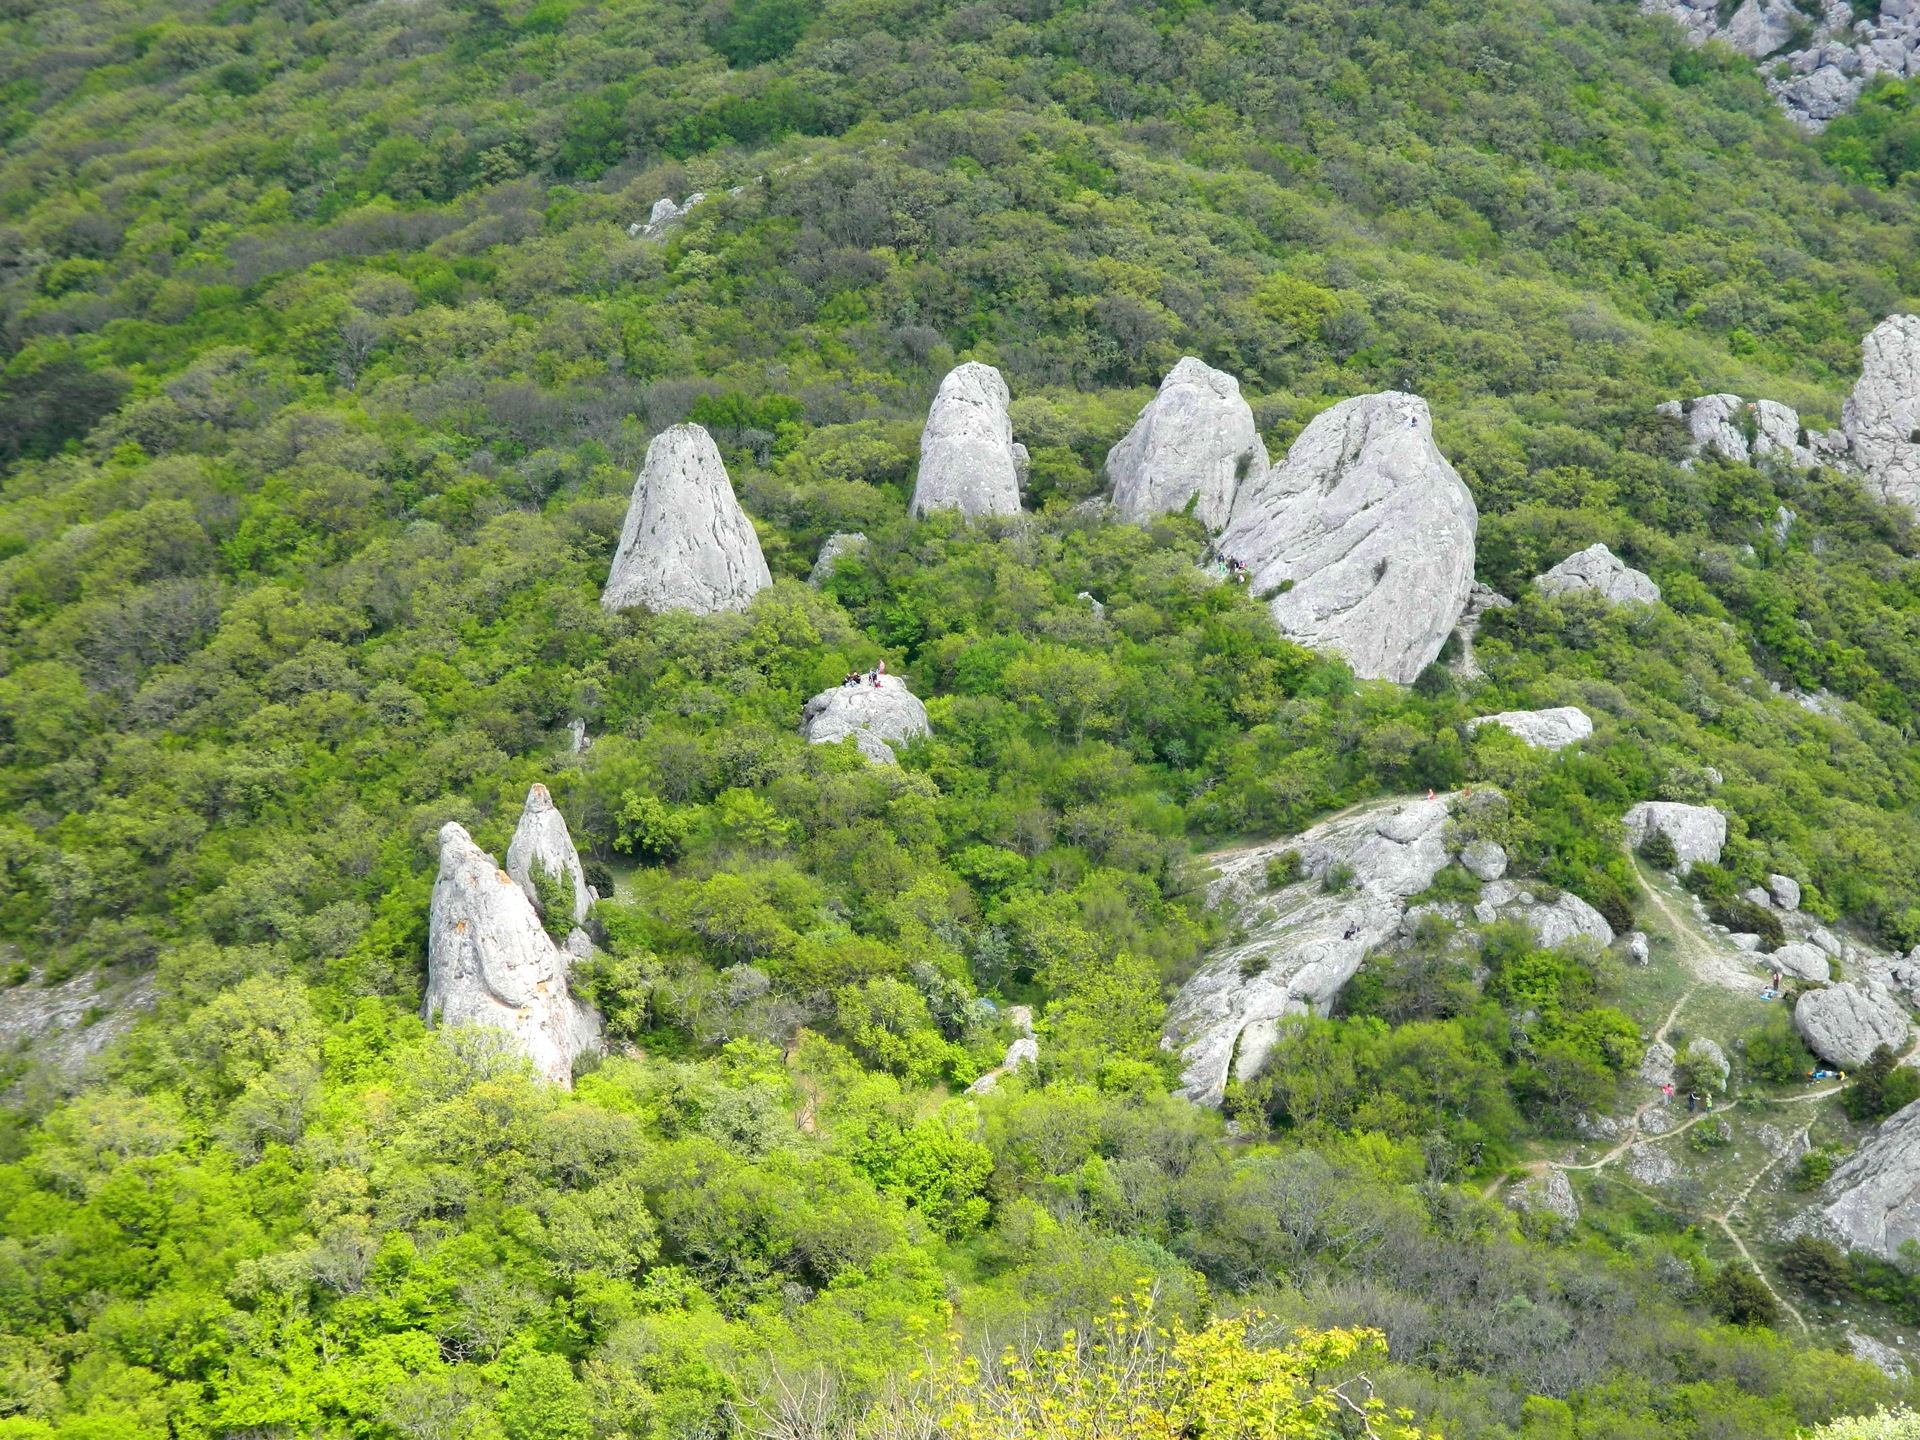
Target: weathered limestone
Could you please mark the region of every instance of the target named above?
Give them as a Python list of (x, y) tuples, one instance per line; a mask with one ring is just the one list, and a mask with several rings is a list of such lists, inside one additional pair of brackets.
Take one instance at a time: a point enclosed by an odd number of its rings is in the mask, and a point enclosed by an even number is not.
[(1270, 466), (1252, 414), (1234, 377), (1186, 356), (1164, 377), (1156, 397), (1144, 407), (1130, 432), (1107, 452), (1106, 469), (1113, 482), (1113, 504), (1125, 520), (1141, 524), (1160, 514), (1179, 512), (1197, 495), (1194, 513), (1210, 531), (1219, 531), (1231, 517), (1235, 495), (1242, 484), (1258, 482)]
[(1603, 947), (1612, 943), (1615, 934), (1606, 919), (1589, 904), (1570, 892), (1561, 892), (1553, 902), (1540, 900), (1523, 882), (1501, 879), (1485, 885), (1473, 912), (1476, 920), (1485, 925), (1500, 920), (1520, 921), (1533, 929), (1541, 946), (1549, 949), (1584, 936)]
[(1630, 844), (1637, 848), (1654, 827), (1664, 831), (1673, 843), (1682, 874), (1698, 862), (1717, 863), (1726, 841), (1727, 825), (1725, 814), (1713, 807), (1669, 802), (1638, 802), (1622, 816)]
[(754, 595), (772, 583), (755, 531), (735, 496), (721, 456), (708, 433), (699, 425), (681, 424), (654, 436), (633, 492), (621, 539), (600, 603), (611, 612), (643, 605), (655, 611), (681, 610), (699, 614), (744, 608)]
[(1660, 599), (1660, 588), (1649, 576), (1628, 566), (1616, 557), (1605, 544), (1597, 543), (1568, 557), (1534, 580), (1536, 587), (1544, 593), (1556, 596), (1587, 590), (1597, 593), (1612, 604), (1652, 604)]
[(1768, 877), (1768, 888), (1775, 905), (1784, 910), (1793, 911), (1798, 909), (1801, 901), (1801, 890), (1798, 882), (1788, 876), (1771, 873)]
[(1861, 376), (1843, 410), (1842, 426), (1850, 441), (1855, 465), (1876, 497), (1920, 511), (1920, 315), (1895, 315), (1882, 322), (1863, 340)]
[(1432, 441), (1430, 410), (1419, 396), (1387, 391), (1342, 401), (1309, 422), (1281, 465), (1242, 485), (1218, 551), (1249, 566), (1254, 594), (1272, 595), (1271, 610), (1281, 631), (1303, 645), (1339, 652), (1361, 677), (1409, 683), (1434, 659), (1464, 610), (1472, 581), (1477, 514), (1471, 495)]
[(536, 862), (551, 874), (564, 877), (572, 892), (571, 922), (576, 927), (584, 923), (592, 902), (582, 866), (564, 817), (554, 804), (545, 785), (532, 785), (507, 852), (507, 870), (537, 911), (541, 907), (532, 875)]
[(878, 763), (897, 764), (897, 756), (888, 741), (906, 743), (929, 732), (926, 708), (896, 676), (880, 675), (877, 686), (871, 679), (836, 687), (811, 698), (803, 708), (801, 732), (812, 744), (836, 743), (851, 735), (862, 753)]
[(1497, 725), (1515, 735), (1530, 747), (1556, 751), (1591, 736), (1594, 728), (1590, 717), (1578, 707), (1564, 706), (1536, 711), (1510, 711), (1474, 718), (1467, 722), (1468, 730), (1475, 731), (1487, 724)]
[(1794, 941), (1778, 947), (1765, 957), (1765, 964), (1780, 970), (1783, 975), (1806, 981), (1824, 984), (1830, 979), (1828, 956), (1815, 945)]
[(704, 192), (695, 192), (689, 195), (684, 205), (677, 205), (671, 197), (663, 197), (657, 200), (652, 207), (647, 221), (634, 223), (628, 227), (628, 236), (655, 241), (663, 239), (670, 230), (685, 218), (690, 211), (706, 199)]
[(1008, 410), (1010, 394), (997, 368), (970, 361), (955, 368), (943, 379), (931, 408), (921, 440), (921, 456), (910, 510), (916, 515), (957, 508), (969, 521), (986, 516), (1019, 514), (1021, 506), (1018, 467)]
[(1744, 403), (1737, 394), (1717, 393), (1697, 398), (1682, 410), (1693, 437), (1696, 450), (1716, 450), (1726, 459), (1746, 464), (1750, 458), (1748, 443), (1737, 422)]
[(1794, 1009), (1793, 1023), (1814, 1054), (1848, 1071), (1864, 1065), (1876, 1047), (1885, 1044), (1899, 1054), (1906, 1048), (1910, 1027), (1908, 1017), (1880, 984), (1863, 989), (1846, 982), (1803, 993)]
[(1464, 846), (1459, 857), (1461, 865), (1477, 878), (1485, 882), (1495, 881), (1504, 877), (1510, 859), (1503, 847), (1490, 840), (1478, 840)]
[(1823, 1217), (1841, 1234), (1845, 1248), (1864, 1250), (1886, 1260), (1894, 1259), (1903, 1241), (1920, 1238), (1920, 1102), (1914, 1102), (1885, 1120), (1863, 1145), (1837, 1168), (1826, 1186)]
[(1476, 580), (1470, 585), (1467, 601), (1455, 630), (1461, 641), (1460, 653), (1455, 665), (1456, 672), (1464, 679), (1479, 679), (1483, 673), (1474, 656), (1474, 644), (1486, 614), (1492, 610), (1513, 608), (1512, 600), (1494, 591), (1488, 586)]
[(1723, 1049), (1718, 1043), (1707, 1037), (1695, 1037), (1687, 1047), (1686, 1059), (1696, 1076), (1713, 1089), (1725, 1091), (1730, 1075), (1730, 1063)]
[(1531, 1178), (1509, 1192), (1507, 1202), (1510, 1208), (1549, 1215), (1567, 1225), (1577, 1224), (1581, 1213), (1568, 1176), (1562, 1168), (1550, 1167), (1544, 1176)]
[[(1208, 903), (1238, 909), (1245, 938), (1214, 953), (1180, 991), (1170, 1008), (1162, 1045), (1183, 1056), (1183, 1094), (1198, 1104), (1219, 1105), (1230, 1073), (1244, 1080), (1258, 1073), (1276, 1039), (1278, 1025), (1288, 1014), (1326, 1013), (1338, 991), (1357, 970), (1366, 952), (1396, 935), (1409, 897), (1425, 889), (1448, 861), (1444, 835), (1450, 801), (1384, 802), (1318, 825), (1301, 835), (1240, 851), (1223, 862), (1208, 889)], [(1266, 890), (1266, 864), (1289, 849), (1299, 853), (1304, 878), (1273, 893)], [(1346, 886), (1329, 892), (1327, 884), (1345, 878)]]
[(868, 537), (862, 532), (838, 532), (831, 535), (823, 542), (807, 582), (812, 587), (818, 589), (833, 575), (836, 562), (843, 556), (853, 554), (865, 549), (869, 543)]
[(440, 832), (440, 866), (431, 897), (428, 974), (422, 1017), (440, 1026), (490, 1026), (508, 1033), (530, 1060), (538, 1076), (569, 1088), (575, 1057), (598, 1044), (598, 1023), (590, 1008), (576, 1005), (567, 991), (567, 956), (551, 941), (520, 884), (474, 843), (462, 825), (449, 822)]

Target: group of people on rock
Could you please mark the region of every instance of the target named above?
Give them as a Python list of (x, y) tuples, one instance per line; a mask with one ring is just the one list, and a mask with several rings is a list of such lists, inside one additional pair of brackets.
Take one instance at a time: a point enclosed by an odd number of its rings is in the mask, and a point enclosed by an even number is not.
[(1240, 584), (1248, 583), (1250, 572), (1244, 563), (1229, 557), (1219, 556), (1214, 561), (1212, 567), (1214, 573), (1221, 578)]
[(883, 658), (874, 669), (864, 672), (849, 672), (843, 681), (843, 688), (870, 685), (874, 688), (880, 688), (882, 678), (886, 669), (886, 663)]

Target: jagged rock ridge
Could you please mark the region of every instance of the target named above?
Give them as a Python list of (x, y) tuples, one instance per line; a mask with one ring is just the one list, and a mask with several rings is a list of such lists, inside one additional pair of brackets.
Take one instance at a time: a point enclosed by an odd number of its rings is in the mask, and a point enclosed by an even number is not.
[(1220, 530), (1230, 519), (1236, 493), (1243, 484), (1257, 482), (1270, 466), (1251, 411), (1234, 377), (1186, 356), (1165, 376), (1155, 397), (1143, 408), (1131, 430), (1107, 452), (1106, 469), (1113, 482), (1113, 503), (1123, 519), (1142, 524), (1157, 515), (1180, 511), (1197, 496), (1193, 512), (1211, 532)]
[(428, 969), (423, 1018), (443, 1026), (489, 1026), (507, 1033), (532, 1062), (536, 1074), (553, 1083), (570, 1088), (574, 1059), (598, 1044), (598, 1022), (590, 1008), (574, 1002), (567, 988), (568, 956), (551, 940), (520, 884), (475, 843), (464, 827), (450, 821), (440, 832), (440, 866), (431, 897)]
[(1410, 683), (1436, 656), (1465, 609), (1472, 581), (1478, 516), (1471, 495), (1433, 442), (1429, 409), (1421, 397), (1396, 391), (1344, 400), (1313, 419), (1294, 443), (1282, 464), (1241, 486), (1218, 552), (1247, 565), (1255, 594), (1272, 595), (1271, 610), (1281, 631), (1303, 645), (1339, 652), (1360, 677)]
[(919, 516), (943, 509), (958, 509), (968, 520), (1020, 512), (1020, 467), (1025, 452), (1014, 445), (1008, 411), (1010, 395), (1001, 373), (992, 366), (970, 361), (955, 368), (943, 379), (929, 413), (921, 439), (920, 461), (910, 508)]
[(621, 538), (600, 603), (610, 612), (643, 605), (655, 611), (683, 610), (699, 614), (743, 608), (757, 592), (773, 583), (752, 524), (739, 505), (719, 451), (703, 426), (681, 423), (654, 437), (635, 485)]

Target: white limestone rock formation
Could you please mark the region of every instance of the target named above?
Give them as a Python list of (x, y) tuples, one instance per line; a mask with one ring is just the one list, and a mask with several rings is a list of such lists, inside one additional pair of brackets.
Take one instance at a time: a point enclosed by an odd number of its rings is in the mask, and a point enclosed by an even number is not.
[(1737, 395), (1722, 392), (1697, 398), (1680, 408), (1692, 435), (1695, 452), (1714, 450), (1729, 460), (1744, 464), (1750, 460), (1749, 445), (1737, 422), (1745, 402)]
[[(1170, 1008), (1162, 1045), (1183, 1058), (1183, 1094), (1198, 1104), (1218, 1106), (1229, 1076), (1251, 1079), (1265, 1062), (1284, 1016), (1326, 1012), (1367, 952), (1397, 934), (1410, 897), (1425, 889), (1448, 861), (1444, 833), (1451, 802), (1440, 800), (1384, 802), (1317, 825), (1303, 834), (1238, 851), (1223, 861), (1208, 888), (1208, 904), (1237, 910), (1244, 938), (1215, 951), (1180, 991)], [(1267, 863), (1288, 851), (1299, 852), (1303, 878), (1276, 891), (1266, 890)], [(1345, 877), (1345, 887), (1329, 892), (1327, 882)]]
[(1478, 679), (1483, 673), (1474, 656), (1474, 645), (1486, 613), (1496, 609), (1512, 609), (1512, 600), (1494, 591), (1488, 586), (1476, 580), (1470, 585), (1467, 601), (1456, 628), (1461, 644), (1459, 656), (1455, 664), (1456, 671), (1463, 679)]
[(1731, 1073), (1730, 1063), (1722, 1047), (1711, 1039), (1703, 1036), (1694, 1038), (1687, 1047), (1686, 1058), (1694, 1073), (1712, 1088), (1724, 1092)]
[(684, 205), (676, 204), (671, 197), (663, 197), (657, 200), (652, 207), (647, 221), (634, 223), (628, 227), (628, 236), (654, 241), (662, 240), (670, 230), (683, 220), (691, 210), (706, 199), (704, 192), (695, 192), (689, 195)]
[(541, 904), (532, 878), (536, 862), (552, 875), (563, 877), (572, 893), (571, 922), (575, 928), (583, 924), (593, 902), (582, 866), (565, 820), (543, 784), (531, 785), (519, 822), (507, 850), (507, 870), (537, 911)]
[(1476, 840), (1462, 847), (1459, 859), (1462, 866), (1483, 882), (1497, 881), (1503, 877), (1509, 864), (1509, 858), (1504, 848), (1490, 840)]
[(1113, 503), (1123, 519), (1142, 524), (1161, 514), (1179, 512), (1197, 495), (1194, 512), (1211, 533), (1219, 531), (1230, 519), (1237, 489), (1264, 476), (1270, 464), (1252, 414), (1234, 377), (1210, 367), (1194, 357), (1185, 357), (1164, 377), (1156, 397), (1145, 406), (1130, 431), (1107, 452), (1106, 469), (1113, 483)]
[(1626, 565), (1603, 543), (1596, 543), (1568, 557), (1534, 580), (1536, 587), (1547, 595), (1560, 596), (1585, 590), (1598, 593), (1611, 604), (1649, 604), (1657, 602), (1661, 595), (1658, 585), (1647, 575)]
[(621, 538), (600, 603), (611, 612), (643, 605), (655, 611), (680, 610), (700, 614), (744, 608), (755, 594), (772, 583), (754, 528), (736, 498), (719, 451), (704, 427), (681, 423), (654, 437), (635, 485)]
[(1544, 1176), (1532, 1178), (1510, 1191), (1507, 1202), (1510, 1208), (1549, 1215), (1567, 1225), (1578, 1224), (1581, 1212), (1569, 1179), (1565, 1171), (1557, 1166), (1548, 1168)]
[(1346, 399), (1313, 419), (1295, 442), (1283, 463), (1241, 486), (1218, 551), (1249, 566), (1253, 594), (1272, 594), (1271, 609), (1280, 631), (1301, 644), (1340, 653), (1359, 677), (1409, 683), (1434, 659), (1464, 611), (1472, 581), (1478, 514), (1469, 491), (1434, 444), (1427, 402), (1412, 394), (1385, 392)]
[(1687, 873), (1696, 862), (1717, 863), (1727, 838), (1727, 823), (1724, 813), (1713, 807), (1670, 802), (1651, 801), (1637, 803), (1626, 812), (1622, 819), (1631, 846), (1637, 848), (1655, 827), (1665, 832), (1674, 845), (1681, 873)]
[(1906, 79), (1920, 72), (1920, 8), (1910, 0), (1881, 0), (1876, 16), (1858, 21), (1846, 0), (1823, 0), (1803, 11), (1790, 0), (1744, 0), (1721, 24), (1717, 0), (1640, 0), (1642, 14), (1672, 17), (1695, 46), (1717, 38), (1758, 62), (1766, 86), (1782, 110), (1803, 129), (1816, 132), (1853, 106), (1867, 83), (1880, 73)]
[(1515, 735), (1530, 747), (1556, 751), (1590, 737), (1594, 731), (1590, 716), (1576, 706), (1564, 706), (1536, 711), (1509, 711), (1474, 718), (1467, 722), (1468, 730), (1475, 731), (1485, 725), (1495, 725)]
[(1643, 966), (1648, 965), (1651, 959), (1651, 948), (1648, 936), (1643, 931), (1633, 930), (1625, 938), (1625, 952), (1635, 964)]
[(1855, 466), (1875, 496), (1889, 503), (1903, 504), (1920, 513), (1920, 315), (1895, 315), (1880, 323), (1863, 341), (1861, 376), (1843, 410), (1842, 425), (1850, 441)]
[(1755, 461), (1771, 460), (1803, 469), (1822, 462), (1822, 456), (1802, 440), (1811, 441), (1796, 411), (1780, 402), (1762, 399), (1752, 403), (1751, 408), (1756, 431), (1751, 450)]
[(921, 438), (920, 461), (910, 510), (916, 515), (957, 508), (969, 520), (1021, 512), (1019, 472), (1008, 411), (1010, 393), (999, 371), (992, 366), (970, 361), (949, 372), (938, 389)]
[(1778, 947), (1763, 958), (1768, 967), (1779, 969), (1783, 975), (1810, 982), (1824, 984), (1831, 978), (1827, 954), (1816, 946), (1800, 941), (1793, 941)]
[(490, 1026), (509, 1034), (544, 1080), (570, 1088), (575, 1057), (598, 1046), (598, 1021), (590, 1007), (575, 1004), (567, 989), (567, 955), (553, 943), (519, 883), (473, 842), (464, 827), (450, 821), (440, 832), (440, 866), (431, 897), (428, 972), (422, 1018), (444, 1027)]
[(1790, 877), (1779, 874), (1769, 874), (1768, 879), (1768, 890), (1775, 904), (1783, 910), (1792, 911), (1798, 910), (1801, 900), (1801, 889), (1799, 883)]
[(929, 733), (927, 712), (921, 701), (896, 676), (880, 675), (877, 685), (870, 679), (835, 687), (811, 698), (802, 710), (801, 734), (812, 744), (837, 743), (851, 735), (862, 753), (878, 763), (897, 764), (897, 756), (889, 741), (903, 744)]
[(811, 587), (818, 589), (833, 575), (836, 562), (843, 556), (853, 554), (865, 549), (869, 543), (868, 537), (862, 532), (838, 532), (831, 535), (823, 542), (807, 582)]
[(1846, 982), (1803, 993), (1794, 1008), (1793, 1023), (1813, 1053), (1846, 1071), (1861, 1068), (1880, 1044), (1888, 1045), (1897, 1055), (1906, 1049), (1910, 1028), (1909, 1018), (1888, 993), (1885, 986), (1875, 983), (1864, 989)]
[(1474, 918), (1484, 925), (1500, 920), (1518, 921), (1532, 928), (1542, 948), (1553, 948), (1583, 937), (1603, 947), (1611, 944), (1615, 934), (1606, 919), (1591, 905), (1570, 892), (1562, 892), (1552, 902), (1541, 899), (1522, 881), (1502, 879), (1485, 885), (1474, 909)]
[(1915, 1101), (1885, 1120), (1857, 1151), (1837, 1167), (1824, 1190), (1828, 1202), (1820, 1213), (1842, 1238), (1844, 1248), (1862, 1250), (1887, 1260), (1894, 1259), (1903, 1241), (1920, 1238), (1920, 1101)]

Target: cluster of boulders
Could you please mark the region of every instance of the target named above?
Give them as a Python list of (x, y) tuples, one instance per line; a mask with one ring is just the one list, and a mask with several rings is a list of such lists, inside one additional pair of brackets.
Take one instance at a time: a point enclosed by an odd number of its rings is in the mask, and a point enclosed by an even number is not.
[[(1920, 315), (1891, 315), (1863, 339), (1862, 373), (1843, 409), (1840, 429), (1809, 431), (1792, 408), (1774, 400), (1749, 400), (1723, 393), (1661, 404), (1658, 411), (1686, 422), (1695, 453), (1713, 452), (1738, 463), (1774, 463), (1800, 468), (1825, 465), (1857, 475), (1877, 499), (1920, 509)], [(1773, 529), (1783, 539), (1794, 519), (1792, 511), (1781, 509)]]
[[(528, 1059), (541, 1079), (569, 1088), (577, 1059), (600, 1048), (600, 1023), (594, 1009), (570, 995), (567, 976), (571, 960), (590, 955), (590, 940), (580, 926), (593, 899), (564, 820), (543, 785), (533, 785), (508, 849), (508, 868), (502, 869), (458, 823), (449, 822), (440, 830), (440, 862), (430, 904), (427, 983), (422, 1016), (431, 1024), (446, 1027), (484, 1026), (502, 1031)], [(565, 946), (555, 943), (542, 919), (537, 869), (560, 883), (571, 929)]]
[(1717, 39), (1757, 61), (1769, 60), (1764, 83), (1785, 112), (1804, 128), (1816, 132), (1853, 105), (1869, 81), (1883, 73), (1899, 80), (1920, 73), (1920, 5), (1913, 0), (1881, 0), (1876, 15), (1859, 19), (1849, 0), (1823, 0), (1810, 6), (1790, 0), (1743, 0), (1722, 22), (1718, 0), (1641, 0), (1641, 13), (1672, 17), (1695, 46)]

